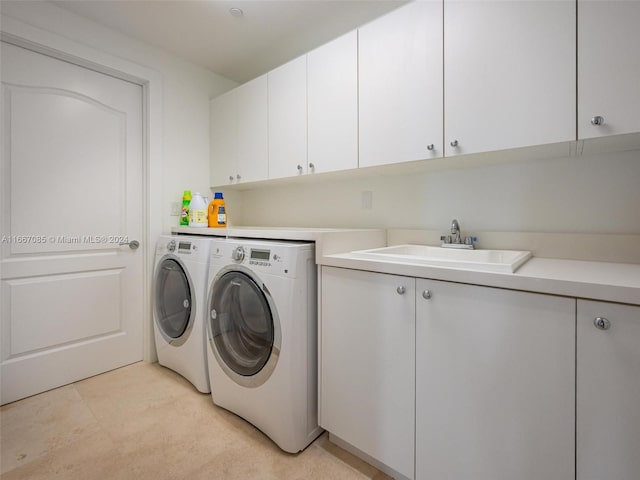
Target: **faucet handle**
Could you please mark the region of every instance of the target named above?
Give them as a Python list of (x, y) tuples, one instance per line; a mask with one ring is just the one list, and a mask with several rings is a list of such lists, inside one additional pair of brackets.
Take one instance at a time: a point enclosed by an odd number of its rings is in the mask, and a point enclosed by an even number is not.
[(473, 236), (466, 236), (465, 238), (465, 242), (463, 242), (467, 245), (474, 245), (475, 242), (477, 242), (477, 237)]
[(440, 238), (441, 241), (446, 244), (452, 243), (452, 239), (451, 235), (442, 235)]

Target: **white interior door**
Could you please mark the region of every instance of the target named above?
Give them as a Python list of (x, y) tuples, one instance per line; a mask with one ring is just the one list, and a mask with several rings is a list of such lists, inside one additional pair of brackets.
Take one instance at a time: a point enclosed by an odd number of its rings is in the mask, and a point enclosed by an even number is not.
[(1, 54), (2, 68), (2, 169), (0, 271), (1, 384), (0, 399), (2, 404), (125, 365), (142, 359), (143, 291), (143, 249), (136, 250), (120, 243), (143, 239), (142, 121), (142, 90), (139, 85), (3, 42)]

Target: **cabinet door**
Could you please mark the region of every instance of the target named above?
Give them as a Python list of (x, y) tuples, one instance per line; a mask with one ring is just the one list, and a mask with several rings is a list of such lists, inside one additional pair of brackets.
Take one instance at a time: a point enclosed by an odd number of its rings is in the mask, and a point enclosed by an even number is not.
[(416, 480), (445, 479), (485, 480), (506, 479), (533, 480), (574, 480), (575, 407), (575, 299), (436, 281), (417, 280), (416, 317)]
[(359, 110), (360, 114), (359, 161), (361, 167), (442, 157), (442, 118), (443, 114), (442, 89), (442, 1), (420, 1), (408, 4), (366, 25), (359, 29)]
[[(640, 307), (591, 301), (578, 300), (577, 317), (577, 480), (626, 480), (638, 478), (640, 470)], [(604, 319), (606, 329), (598, 328), (595, 323), (598, 318)]]
[(308, 151), (309, 173), (325, 172), (357, 168), (358, 164), (358, 98), (357, 31), (353, 31), (307, 54), (308, 120)]
[(307, 87), (306, 56), (302, 56), (268, 73), (268, 148), (269, 178), (291, 177), (307, 173)]
[(490, 1), (444, 0), (445, 152), (446, 156), (576, 140), (576, 89), (576, 16), (575, 2), (526, 0), (518, 1)]
[(235, 102), (237, 135), (234, 147), (236, 154), (236, 181), (241, 182), (264, 180), (268, 178), (268, 122), (267, 76), (263, 75), (236, 88), (233, 97)]
[[(640, 44), (640, 1), (590, 0), (578, 0), (578, 138), (589, 138), (622, 133), (640, 132), (640, 55), (638, 51)], [(591, 120), (597, 116), (603, 117), (603, 123), (595, 126)]]
[(323, 428), (407, 477), (413, 478), (414, 453), (415, 293), (415, 279), (397, 276), (328, 267), (322, 267), (322, 284), (320, 340), (320, 423)]
[(211, 186), (220, 186), (234, 183), (236, 179), (236, 161), (235, 157), (236, 153), (234, 147), (237, 137), (237, 126), (234, 91), (231, 91), (213, 99), (210, 104), (210, 131), (211, 135), (210, 140), (210, 174)]

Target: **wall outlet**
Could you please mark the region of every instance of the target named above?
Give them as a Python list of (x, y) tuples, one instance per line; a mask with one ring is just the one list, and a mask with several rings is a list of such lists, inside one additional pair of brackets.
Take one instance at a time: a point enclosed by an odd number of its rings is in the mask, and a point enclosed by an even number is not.
[(361, 209), (365, 210), (369, 210), (372, 209), (372, 202), (373, 192), (371, 191), (364, 191), (362, 192), (361, 201)]
[(181, 202), (171, 202), (170, 216), (180, 216), (182, 208), (182, 206)]

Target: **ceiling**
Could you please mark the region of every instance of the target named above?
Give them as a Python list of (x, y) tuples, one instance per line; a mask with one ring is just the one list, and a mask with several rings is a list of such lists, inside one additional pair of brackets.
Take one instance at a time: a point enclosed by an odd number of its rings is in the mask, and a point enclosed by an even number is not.
[[(403, 4), (406, 0), (152, 0), (59, 0), (54, 3), (77, 14), (172, 53), (230, 79), (243, 83), (264, 73)], [(229, 9), (233, 7), (240, 8), (244, 14), (240, 17), (232, 16)]]

